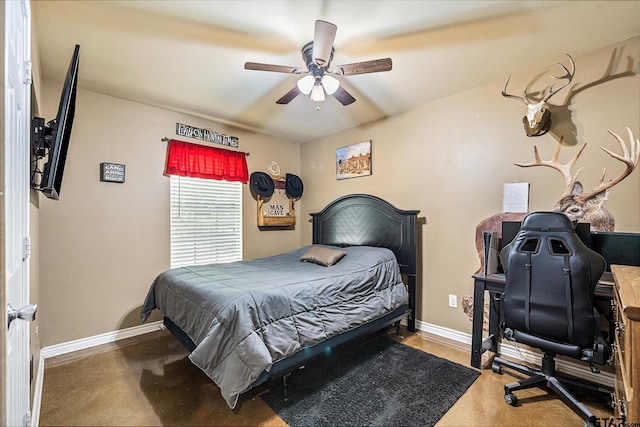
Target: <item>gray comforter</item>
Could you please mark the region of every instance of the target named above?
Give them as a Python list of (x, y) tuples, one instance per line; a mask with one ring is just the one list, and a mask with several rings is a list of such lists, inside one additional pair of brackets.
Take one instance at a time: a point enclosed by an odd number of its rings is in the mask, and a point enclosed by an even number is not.
[(230, 407), (235, 408), (239, 394), (247, 390), (263, 371), (269, 370), (272, 364), (307, 347), (376, 319), (407, 303), (408, 294), (402, 281), (394, 254), (386, 248), (356, 247), (341, 248), (348, 254), (330, 268), (299, 260), (309, 247), (304, 247), (287, 253), (271, 257), (223, 264), (182, 267), (163, 272), (153, 281), (141, 311), (141, 317), (144, 322), (153, 309), (159, 309), (178, 326), (187, 333), (197, 346), (189, 356), (192, 362), (203, 370), (220, 388), (223, 396)]

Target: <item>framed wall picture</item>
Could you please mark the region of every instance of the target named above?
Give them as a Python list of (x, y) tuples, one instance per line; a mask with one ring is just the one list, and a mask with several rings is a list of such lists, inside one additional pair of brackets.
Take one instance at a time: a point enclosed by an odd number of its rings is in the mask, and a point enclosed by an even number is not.
[(372, 174), (372, 162), (371, 153), (372, 143), (370, 140), (361, 142), (336, 149), (336, 176), (337, 180), (345, 179), (364, 176), (368, 176)]

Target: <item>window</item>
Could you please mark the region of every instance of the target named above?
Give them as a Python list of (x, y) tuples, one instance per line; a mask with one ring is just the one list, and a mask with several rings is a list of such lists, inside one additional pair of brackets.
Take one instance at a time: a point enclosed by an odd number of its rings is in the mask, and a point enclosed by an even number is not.
[(242, 259), (242, 183), (170, 175), (170, 184), (171, 268), (187, 265), (234, 262)]

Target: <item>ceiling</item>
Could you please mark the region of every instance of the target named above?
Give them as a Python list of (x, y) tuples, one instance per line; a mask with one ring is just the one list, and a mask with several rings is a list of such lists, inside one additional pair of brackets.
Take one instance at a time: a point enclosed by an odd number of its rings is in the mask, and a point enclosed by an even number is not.
[[(58, 82), (63, 81), (75, 43), (81, 45), (79, 87), (90, 91), (208, 119), (300, 143), (375, 121), (411, 109), (419, 105), (492, 82), (503, 82), (509, 74), (528, 73), (565, 60), (567, 52), (575, 57), (640, 35), (640, 1), (506, 1), (316, 0), (102, 1), (74, 1), (31, 0), (43, 79)], [(302, 94), (285, 106), (274, 102), (295, 86), (300, 76), (243, 69), (246, 61), (306, 68), (300, 52), (303, 45), (313, 39), (316, 18), (336, 24), (335, 53), (330, 69), (337, 65), (389, 57), (394, 61), (392, 71), (340, 77), (340, 83), (357, 101), (345, 107), (332, 97), (321, 103), (314, 102)]]

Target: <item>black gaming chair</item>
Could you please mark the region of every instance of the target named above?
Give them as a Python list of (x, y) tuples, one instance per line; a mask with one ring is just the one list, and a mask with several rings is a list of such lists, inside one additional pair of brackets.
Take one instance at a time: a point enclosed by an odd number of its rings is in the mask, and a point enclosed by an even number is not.
[(595, 415), (573, 396), (567, 387), (577, 387), (604, 394), (610, 399), (612, 390), (596, 385), (555, 377), (555, 355), (564, 355), (590, 363), (593, 371), (598, 372), (593, 363), (604, 364), (607, 358), (608, 347), (600, 334), (599, 315), (594, 306), (594, 289), (605, 268), (604, 258), (584, 245), (577, 236), (569, 218), (561, 212), (535, 212), (526, 216), (517, 237), (501, 251), (501, 255), (506, 277), (505, 291), (501, 301), (501, 321), (503, 338), (537, 348), (544, 352), (541, 371), (496, 357), (491, 365), (494, 372), (500, 373), (502, 365), (531, 377), (505, 386), (505, 400), (512, 405), (517, 405), (518, 399), (513, 392), (521, 389), (544, 386), (557, 393), (568, 406), (585, 419), (586, 425), (594, 425), (597, 421)]

